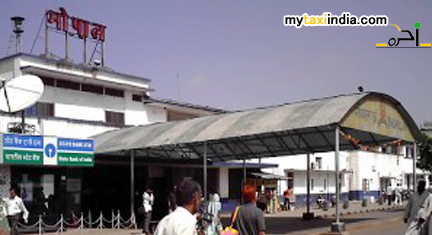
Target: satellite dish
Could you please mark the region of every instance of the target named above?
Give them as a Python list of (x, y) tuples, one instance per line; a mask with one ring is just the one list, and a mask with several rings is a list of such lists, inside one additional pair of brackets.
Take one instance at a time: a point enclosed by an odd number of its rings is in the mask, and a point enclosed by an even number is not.
[(32, 75), (23, 75), (6, 81), (2, 81), (2, 86), (0, 90), (0, 110), (6, 112), (13, 113), (24, 109), (35, 104), (39, 100), (43, 93), (44, 89), (44, 85), (42, 81), (39, 77)]

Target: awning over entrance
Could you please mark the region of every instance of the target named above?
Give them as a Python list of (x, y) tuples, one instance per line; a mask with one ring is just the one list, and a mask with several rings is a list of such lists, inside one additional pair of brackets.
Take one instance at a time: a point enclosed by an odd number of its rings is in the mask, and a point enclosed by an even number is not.
[(273, 174), (267, 173), (263, 173), (264, 172), (260, 173), (250, 173), (255, 176), (263, 179), (278, 180), (288, 180), (288, 177), (280, 175)]
[(402, 144), (406, 142), (410, 143), (420, 139), (420, 132), (416, 124), (400, 103), (389, 95), (371, 92), (336, 96), (293, 103), (276, 106), (202, 117), (188, 120), (147, 125), (111, 131), (95, 136), (95, 153), (100, 154), (123, 156), (128, 152), (133, 150), (136, 157), (171, 159), (192, 159), (203, 158), (203, 142), (207, 143), (207, 154), (209, 161), (217, 162), (238, 159), (260, 158), (310, 153), (334, 151), (336, 143), (334, 136), (336, 126), (340, 126), (340, 150), (361, 149), (387, 143), (393, 143)]
[[(321, 169), (319, 170), (310, 170), (311, 173), (333, 173), (336, 171), (334, 170), (329, 170)], [(290, 169), (285, 169), (285, 172), (291, 172), (295, 173), (299, 172), (300, 173), (306, 173), (309, 171), (307, 170)], [(353, 171), (351, 170), (343, 169), (339, 171), (342, 174), (353, 174)]]
[[(127, 128), (108, 132), (95, 136), (95, 152), (100, 154), (121, 156), (125, 157), (129, 154), (131, 161), (131, 211), (133, 211), (134, 199), (134, 157), (168, 159), (203, 159), (203, 176), (204, 200), (206, 209), (207, 181), (207, 167), (208, 161), (218, 162), (237, 159), (242, 160), (246, 165), (245, 159), (252, 158), (261, 158), (301, 154), (306, 154), (308, 170), (307, 175), (307, 203), (310, 198), (310, 153), (335, 151), (335, 185), (339, 185), (339, 150), (371, 149), (379, 145), (412, 143), (418, 141), (421, 137), (419, 129), (411, 117), (398, 101), (385, 94), (371, 92), (337, 96), (269, 107), (203, 117), (187, 120)], [(336, 222), (332, 224), (332, 232), (342, 232), (344, 225), (340, 223), (339, 204), (336, 205)], [(307, 211), (304, 215), (305, 220), (314, 216), (310, 212), (310, 206), (308, 202)], [(336, 201), (340, 202), (340, 189), (336, 186)], [(246, 169), (244, 166), (243, 175), (243, 184), (247, 184)], [(416, 165), (414, 156), (413, 169)], [(414, 143), (414, 154), (417, 147)]]
[(278, 164), (257, 163), (245, 163), (245, 164), (237, 162), (218, 162), (210, 165), (208, 166), (219, 167), (225, 167), (233, 169), (238, 168), (256, 169), (273, 168), (277, 168)]

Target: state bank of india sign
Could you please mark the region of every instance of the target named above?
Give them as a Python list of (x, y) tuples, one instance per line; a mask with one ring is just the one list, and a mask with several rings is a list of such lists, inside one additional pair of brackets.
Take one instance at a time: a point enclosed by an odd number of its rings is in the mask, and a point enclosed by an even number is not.
[(21, 165), (36, 165), (59, 166), (77, 166), (90, 167), (94, 166), (94, 141), (90, 139), (74, 139), (49, 136), (38, 136), (14, 134), (2, 134), (1, 136), (2, 142), (0, 163), (4, 164)]

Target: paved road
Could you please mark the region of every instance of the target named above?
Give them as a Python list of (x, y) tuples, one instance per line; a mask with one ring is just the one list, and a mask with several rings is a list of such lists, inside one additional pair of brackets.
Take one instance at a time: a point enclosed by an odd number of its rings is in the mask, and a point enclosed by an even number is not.
[[(304, 221), (299, 217), (266, 217), (267, 233), (270, 234), (283, 235), (281, 234), (297, 235), (316, 234), (326, 232), (330, 229), (330, 225), (334, 221), (334, 217), (320, 218), (310, 221)], [(365, 229), (374, 228), (374, 227), (379, 228), (383, 222), (388, 223), (389, 220), (393, 223), (402, 220), (402, 209), (397, 210), (373, 212), (367, 213), (346, 215), (341, 218), (346, 224), (347, 230), (351, 229), (359, 234), (365, 234), (372, 235), (372, 234), (360, 232)], [(223, 221), (225, 226), (229, 223), (225, 218)], [(390, 233), (389, 234), (397, 235), (400, 233)], [(384, 235), (381, 233), (377, 233), (377, 235)], [(402, 227), (404, 226), (402, 222)]]
[(400, 221), (397, 222), (385, 223), (384, 223), (378, 226), (372, 226), (368, 228), (361, 229), (350, 231), (350, 235), (365, 235), (363, 234), (372, 235), (403, 235), (405, 231), (407, 225)]

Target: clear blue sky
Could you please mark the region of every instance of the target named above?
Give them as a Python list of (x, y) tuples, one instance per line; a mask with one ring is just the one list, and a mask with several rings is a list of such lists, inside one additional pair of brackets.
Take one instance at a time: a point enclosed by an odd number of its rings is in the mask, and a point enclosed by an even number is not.
[[(356, 15), (387, 15), (390, 22), (415, 33), (414, 22), (421, 22), (420, 43), (432, 43), (432, 1), (370, 0), (346, 1), (228, 0), (205, 1), (201, 0), (137, 0), (119, 1), (97, 0), (50, 1), (34, 0), (0, 0), (0, 57), (7, 55), (11, 28), (10, 17), (17, 14), (25, 17), (24, 52), (29, 52), (45, 10), (65, 7), (70, 15), (107, 24), (106, 55), (106, 65), (117, 71), (136, 75), (152, 79), (152, 87), (157, 90), (152, 96), (229, 109), (242, 109), (290, 102), (339, 94), (356, 92), (360, 84), (367, 90), (388, 93), (400, 101), (419, 124), (427, 120), (432, 120), (432, 49), (375, 49), (375, 43), (386, 43), (390, 37), (402, 37), (394, 26), (380, 27), (304, 27), (300, 29), (283, 26), (283, 15), (317, 15), (327, 11), (337, 16), (346, 11)], [(63, 55), (60, 36), (54, 34), (51, 39), (55, 54)], [(33, 54), (41, 54), (43, 50), (43, 32), (37, 42)], [(81, 62), (81, 57), (77, 57), (82, 45), (77, 41), (71, 45), (76, 56), (76, 62)], [(176, 81), (178, 73), (180, 82)]]

